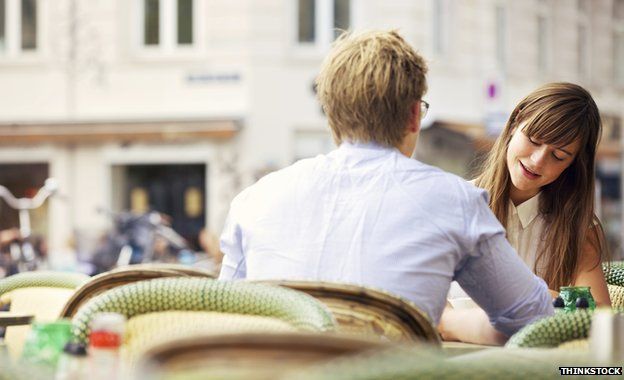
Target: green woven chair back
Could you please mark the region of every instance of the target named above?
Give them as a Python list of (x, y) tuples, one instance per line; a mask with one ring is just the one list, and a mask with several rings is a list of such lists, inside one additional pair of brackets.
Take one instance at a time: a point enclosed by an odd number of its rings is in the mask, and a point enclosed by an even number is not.
[(298, 329), (317, 332), (334, 331), (336, 322), (331, 313), (323, 304), (307, 294), (289, 289), (273, 286), (240, 282), (230, 282), (199, 278), (172, 277), (136, 282), (109, 290), (93, 298), (81, 307), (72, 319), (74, 337), (79, 341), (86, 342), (89, 332), (89, 323), (94, 315), (101, 312), (118, 312), (130, 318), (136, 315), (152, 312), (177, 310), (198, 311), (214, 311), (226, 313), (255, 315), (273, 317), (289, 323)]
[(624, 261), (614, 261), (612, 262), (603, 264), (603, 268), (607, 284), (620, 286), (624, 286)]
[(335, 380), (418, 380), (425, 379), (429, 380), (516, 379), (560, 379), (559, 365), (582, 365), (591, 361), (583, 355), (553, 350), (500, 349), (486, 350), (450, 358), (440, 352), (418, 346), (407, 348), (393, 348), (381, 351), (372, 351), (311, 366), (283, 375), (282, 379), (310, 380), (314, 379)]
[(48, 271), (36, 271), (32, 272), (26, 272), (20, 273), (4, 278), (0, 280), (0, 296), (15, 289), (30, 287), (41, 287), (64, 288), (73, 289), (80, 286), (89, 280), (89, 276), (79, 273)]
[[(544, 318), (526, 326), (511, 337), (505, 346), (511, 348), (526, 347), (556, 347), (563, 343), (573, 340), (588, 338), (591, 325), (591, 318), (594, 311), (584, 310), (578, 310), (571, 313), (561, 312), (549, 317)], [(617, 313), (623, 313), (624, 309), (614, 307), (613, 311)]]
[(549, 317), (544, 318), (526, 326), (511, 337), (505, 347), (556, 347), (560, 344), (567, 341), (576, 339), (587, 338), (590, 330), (592, 312), (584, 310), (578, 310), (571, 313), (561, 312)]

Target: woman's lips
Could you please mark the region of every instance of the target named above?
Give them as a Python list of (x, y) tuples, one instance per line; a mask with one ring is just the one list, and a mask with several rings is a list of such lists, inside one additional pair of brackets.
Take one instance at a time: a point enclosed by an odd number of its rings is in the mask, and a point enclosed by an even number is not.
[(541, 176), (538, 174), (534, 173), (528, 169), (520, 162), (520, 167), (521, 165), (523, 175), (529, 179), (533, 180), (538, 178)]

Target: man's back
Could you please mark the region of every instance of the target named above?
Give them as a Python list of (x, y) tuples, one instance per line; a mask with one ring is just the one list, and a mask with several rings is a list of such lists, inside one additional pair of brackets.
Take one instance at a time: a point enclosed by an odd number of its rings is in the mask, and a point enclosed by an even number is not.
[(301, 161), (285, 169), (267, 176), (238, 196), (233, 203), (229, 219), (222, 237), (222, 249), (226, 255), (221, 278), (280, 279), (307, 279), (354, 283), (381, 288), (410, 299), (437, 321), (442, 311), (450, 283), (471, 256), (481, 255), (476, 245), (492, 236), (503, 236), (503, 229), (489, 210), (483, 192), (457, 177), (403, 156), (399, 151), (372, 145), (343, 143), (339, 149), (327, 155)]

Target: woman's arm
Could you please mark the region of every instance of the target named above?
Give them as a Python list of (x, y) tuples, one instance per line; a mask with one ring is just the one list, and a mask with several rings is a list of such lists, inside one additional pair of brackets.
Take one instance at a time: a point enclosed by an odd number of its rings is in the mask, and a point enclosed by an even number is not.
[(597, 306), (611, 306), (608, 290), (601, 263), (601, 255), (598, 249), (599, 246), (596, 226), (588, 231), (585, 243), (582, 250), (578, 265), (578, 269), (574, 278), (573, 286), (587, 286), (591, 287), (591, 292)]
[(492, 326), (486, 314), (481, 308), (455, 309), (451, 307), (445, 307), (438, 326), (438, 330), (443, 340), (450, 341), (460, 341), (470, 343), (490, 345), (503, 345), (507, 341), (508, 337), (496, 330)]

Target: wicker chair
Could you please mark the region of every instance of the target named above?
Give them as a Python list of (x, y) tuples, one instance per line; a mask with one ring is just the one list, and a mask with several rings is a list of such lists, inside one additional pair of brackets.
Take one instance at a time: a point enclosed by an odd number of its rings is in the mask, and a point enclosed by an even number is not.
[(393, 347), (385, 350), (365, 352), (361, 354), (339, 358), (333, 361), (315, 365), (284, 374), (281, 379), (311, 380), (316, 379), (332, 380), (413, 379), (451, 379), (455, 380), (494, 379), (560, 379), (559, 366), (571, 366), (596, 365), (587, 354), (560, 350), (520, 349), (490, 349), (450, 358), (437, 351), (411, 347)]
[(311, 365), (372, 350), (378, 350), (387, 346), (382, 342), (353, 337), (302, 333), (240, 333), (225, 335), (199, 336), (176, 340), (154, 347), (142, 356), (138, 378), (181, 379), (227, 378), (227, 379), (274, 379), (287, 372)]
[(612, 306), (613, 309), (624, 309), (624, 286), (621, 286), (608, 284), (607, 285)]
[[(144, 348), (145, 344), (136, 344), (130, 341), (139, 341), (148, 343), (202, 333), (214, 333), (220, 330), (237, 331), (236, 323), (228, 328), (228, 319), (232, 319), (232, 314), (254, 316), (238, 323), (246, 331), (289, 331), (298, 330), (318, 332), (333, 331), (335, 327), (335, 319), (322, 303), (303, 293), (275, 286), (260, 284), (216, 281), (211, 279), (182, 277), (171, 277), (136, 282), (111, 289), (91, 299), (80, 307), (72, 320), (74, 337), (80, 341), (86, 342), (89, 332), (89, 322), (96, 313), (109, 311), (121, 313), (128, 318), (129, 332), (125, 345), (132, 350), (127, 356), (131, 359)], [(141, 327), (141, 323), (132, 321), (136, 318), (143, 319), (150, 327)], [(217, 313), (228, 313), (229, 318)], [(148, 335), (158, 335), (158, 340)]]
[(98, 295), (107, 290), (138, 281), (146, 280), (165, 277), (191, 277), (212, 278), (212, 274), (201, 270), (179, 265), (161, 264), (141, 264), (118, 268), (112, 271), (106, 272), (93, 277), (90, 281), (81, 286), (66, 303), (60, 315), (63, 318), (72, 318), (79, 308), (90, 299)]
[(144, 263), (142, 264), (135, 264), (118, 267), (112, 270), (112, 272), (142, 270), (163, 270), (179, 272), (186, 275), (200, 277), (214, 278), (218, 277), (218, 273), (203, 268), (193, 267), (187, 265), (171, 263)]
[[(10, 311), (15, 313), (33, 315), (33, 321), (48, 322), (57, 319), (61, 309), (74, 292), (77, 287), (89, 280), (88, 276), (77, 273), (46, 271), (37, 271), (20, 273), (0, 280), (0, 305), (10, 304)], [(30, 331), (30, 325), (8, 327), (5, 334), (5, 341), (10, 354), (14, 358), (20, 357), (25, 339)]]
[(556, 347), (565, 342), (573, 340), (587, 338), (590, 331), (592, 311), (578, 310), (570, 313), (561, 312), (549, 317), (543, 318), (533, 323), (526, 326), (511, 337), (505, 346), (511, 348), (548, 347)]
[(619, 286), (624, 286), (624, 261), (614, 261), (612, 262), (603, 264), (603, 268), (607, 284)]
[(338, 331), (343, 333), (361, 335), (371, 337), (381, 337), (391, 341), (414, 342), (425, 342), (439, 346), (441, 341), (436, 329), (427, 315), (411, 302), (384, 291), (370, 288), (338, 283), (298, 281), (271, 281), (270, 283), (286, 287), (307, 293), (324, 303), (332, 312), (338, 323)]

